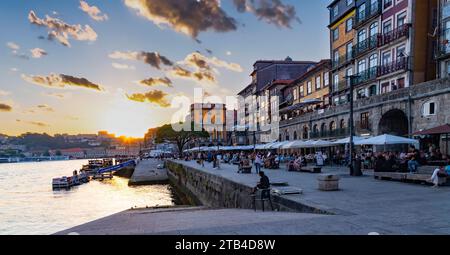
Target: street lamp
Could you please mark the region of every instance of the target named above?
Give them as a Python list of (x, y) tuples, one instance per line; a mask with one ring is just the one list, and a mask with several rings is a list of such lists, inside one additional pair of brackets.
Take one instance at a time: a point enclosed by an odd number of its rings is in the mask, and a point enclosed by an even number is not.
[(350, 132), (349, 145), (349, 165), (350, 175), (353, 176), (361, 176), (362, 174), (360, 168), (354, 169), (354, 155), (353, 157), (354, 151), (354, 117), (353, 119), (354, 111), (354, 103), (353, 99), (354, 89), (354, 79), (358, 78), (361, 76), (359, 75), (349, 75), (344, 77), (344, 78), (349, 80), (350, 86), (350, 96), (349, 98), (350, 102), (350, 106), (349, 127)]

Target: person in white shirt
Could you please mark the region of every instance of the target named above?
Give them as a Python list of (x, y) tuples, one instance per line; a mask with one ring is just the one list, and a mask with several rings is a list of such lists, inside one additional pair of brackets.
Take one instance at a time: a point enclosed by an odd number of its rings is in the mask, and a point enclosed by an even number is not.
[(257, 154), (255, 158), (255, 162), (254, 162), (257, 175), (258, 174), (259, 174), (261, 167), (262, 163), (262, 159), (260, 155), (261, 154)]
[(322, 152), (318, 152), (316, 155), (316, 165), (319, 166), (323, 166), (324, 164), (324, 159), (322, 155)]
[(435, 185), (432, 187), (436, 188), (439, 187), (439, 178), (446, 177), (448, 177), (448, 175), (445, 170), (444, 166), (440, 166), (439, 168), (435, 169), (431, 178), (429, 181), (430, 181)]

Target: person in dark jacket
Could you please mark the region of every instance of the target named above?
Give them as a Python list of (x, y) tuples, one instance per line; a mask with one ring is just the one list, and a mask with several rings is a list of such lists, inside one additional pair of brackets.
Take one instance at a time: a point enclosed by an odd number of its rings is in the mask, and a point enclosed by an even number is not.
[(257, 190), (262, 190), (270, 188), (270, 181), (268, 177), (267, 177), (263, 171), (260, 171), (259, 174), (260, 178), (260, 182), (257, 185), (253, 190), (253, 193), (256, 193)]
[(383, 172), (385, 165), (386, 160), (385, 160), (384, 156), (380, 154), (380, 156), (379, 154), (375, 161), (375, 165), (374, 170), (376, 172)]

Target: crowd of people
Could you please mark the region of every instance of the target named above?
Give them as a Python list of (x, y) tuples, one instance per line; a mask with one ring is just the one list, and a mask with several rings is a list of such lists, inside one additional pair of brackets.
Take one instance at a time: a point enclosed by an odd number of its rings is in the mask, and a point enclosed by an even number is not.
[[(262, 168), (269, 169), (279, 169), (281, 164), (286, 164), (286, 170), (291, 171), (298, 170), (311, 164), (318, 166), (332, 165), (349, 166), (350, 159), (348, 151), (342, 152), (338, 150), (331, 153), (331, 158), (326, 152), (318, 150), (318, 151), (307, 153), (278, 153), (274, 151), (256, 152), (235, 151), (233, 152), (201, 152), (203, 151), (185, 153), (184, 158), (187, 161), (196, 160), (198, 164), (204, 167), (204, 162), (208, 162), (212, 163), (214, 169), (219, 169), (221, 163), (227, 164), (238, 165), (239, 172), (243, 172), (243, 169), (254, 168), (256, 173), (260, 173)], [(376, 172), (394, 172), (417, 173), (420, 166), (429, 165), (427, 164), (435, 165), (450, 166), (450, 156), (442, 154), (439, 148), (430, 147), (427, 151), (417, 149), (411, 145), (406, 152), (392, 151), (379, 152), (363, 151), (354, 155), (355, 165), (364, 169), (372, 169)], [(435, 170), (430, 180), (435, 183), (438, 175), (441, 177), (448, 174), (449, 166), (447, 170), (443, 167)]]

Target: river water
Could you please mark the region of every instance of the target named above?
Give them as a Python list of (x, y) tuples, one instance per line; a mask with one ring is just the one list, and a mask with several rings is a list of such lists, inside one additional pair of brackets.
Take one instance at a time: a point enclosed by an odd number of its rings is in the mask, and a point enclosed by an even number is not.
[(23, 234), (27, 235), (34, 234), (50, 234), (134, 207), (161, 206), (174, 205), (174, 196), (169, 185), (159, 185), (132, 187), (128, 187), (128, 179), (117, 177), (103, 182), (95, 181), (73, 188), (68, 191), (53, 191), (51, 186), (52, 178), (71, 175), (73, 170), (81, 168), (83, 164), (87, 164), (87, 160), (75, 160), (73, 161), (57, 161), (33, 163), (0, 164), (0, 235), (11, 234)]

